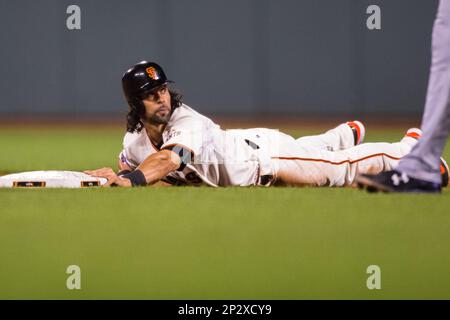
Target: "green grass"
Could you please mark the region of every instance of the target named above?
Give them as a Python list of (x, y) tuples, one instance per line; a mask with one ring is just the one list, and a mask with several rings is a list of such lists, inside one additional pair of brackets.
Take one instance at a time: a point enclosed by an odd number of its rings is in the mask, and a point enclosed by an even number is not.
[(120, 130), (108, 129), (76, 129), (72, 128), (66, 129), (24, 129), (22, 128), (18, 130), (12, 129), (6, 129), (0, 130), (0, 144), (1, 148), (0, 159), (0, 172), (13, 172), (33, 170), (85, 170), (88, 168), (96, 168), (104, 166), (111, 166), (116, 167), (118, 160), (118, 154), (121, 150), (123, 134)]
[[(450, 192), (446, 191), (441, 196), (368, 194), (355, 189), (275, 188), (181, 188), (95, 189), (66, 190), (62, 189), (0, 189), (0, 299), (22, 298), (31, 299), (63, 298), (84, 299), (107, 298), (170, 299), (288, 299), (332, 298), (345, 299), (450, 298)], [(14, 130), (3, 129), (0, 133), (0, 171), (8, 172), (44, 169), (63, 169), (80, 170), (105, 166), (115, 166), (123, 134), (118, 130)], [(366, 286), (366, 267), (378, 264), (381, 268), (382, 290), (368, 290)], [(81, 266), (81, 290), (66, 290), (66, 267), (73, 264)], [(402, 131), (370, 132), (368, 140), (397, 141)]]

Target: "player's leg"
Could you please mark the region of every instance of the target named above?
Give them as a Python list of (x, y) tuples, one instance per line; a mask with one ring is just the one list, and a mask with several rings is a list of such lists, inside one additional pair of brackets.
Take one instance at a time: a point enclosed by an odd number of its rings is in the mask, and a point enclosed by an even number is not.
[[(448, 183), (448, 167), (441, 157), (450, 131), (450, 49), (450, 1), (442, 0), (439, 4), (437, 15), (433, 28), (432, 43), (432, 60), (425, 109), (422, 122), (423, 137), (407, 157), (403, 158), (395, 170), (372, 176), (370, 175), (358, 177), (358, 185), (367, 186), (369, 191), (379, 190), (393, 192), (440, 192), (441, 184), (445, 186), (445, 179)], [(401, 180), (396, 179), (400, 176)]]
[(277, 169), (277, 183), (292, 185), (329, 186), (344, 186), (352, 184), (356, 175), (364, 173), (378, 173), (383, 171), (390, 170), (396, 166), (401, 158), (406, 155), (417, 142), (416, 138), (410, 135), (406, 135), (400, 142), (394, 143), (366, 143), (347, 149), (333, 152), (312, 146), (301, 146), (295, 149), (293, 145), (283, 145), (281, 149), (284, 155), (272, 157)]
[(423, 136), (417, 145), (405, 159), (401, 161), (397, 170), (407, 173), (409, 176), (428, 181), (438, 183), (441, 178), (439, 172), (440, 162), (440, 158), (444, 149), (450, 129), (450, 103), (449, 99), (450, 85), (450, 1), (441, 1), (433, 31), (433, 52), (431, 72), (430, 76), (425, 109), (422, 121)]
[(361, 122), (357, 121), (349, 121), (338, 126), (324, 133), (319, 135), (307, 136), (301, 137), (296, 140), (299, 145), (306, 146), (312, 146), (332, 151), (347, 149), (359, 144), (363, 141), (365, 134), (365, 127)]

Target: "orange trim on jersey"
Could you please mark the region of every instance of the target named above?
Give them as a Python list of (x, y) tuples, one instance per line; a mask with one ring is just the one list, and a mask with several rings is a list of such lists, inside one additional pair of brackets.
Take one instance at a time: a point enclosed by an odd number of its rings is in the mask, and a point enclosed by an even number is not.
[(329, 160), (323, 159), (306, 158), (294, 157), (271, 157), (272, 159), (285, 160), (294, 160), (307, 161), (318, 162), (322, 162), (334, 165), (341, 165), (347, 163), (351, 164), (355, 163), (375, 157), (381, 156), (385, 156), (391, 159), (396, 160), (400, 160), (401, 158), (394, 157), (389, 155), (385, 153), (380, 153), (376, 154), (373, 154), (356, 160), (350, 161), (352, 160), (344, 160), (340, 162), (334, 162)]
[(444, 165), (440, 165), (440, 173), (443, 174), (446, 172), (446, 167), (445, 169)]

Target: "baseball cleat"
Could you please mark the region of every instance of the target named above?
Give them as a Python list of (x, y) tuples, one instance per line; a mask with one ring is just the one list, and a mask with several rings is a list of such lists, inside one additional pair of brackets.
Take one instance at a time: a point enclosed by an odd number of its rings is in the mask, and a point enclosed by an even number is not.
[(410, 177), (405, 173), (400, 172), (396, 170), (388, 171), (375, 175), (364, 174), (357, 177), (356, 182), (359, 188), (362, 189), (366, 188), (367, 192), (376, 192), (380, 191), (385, 192), (394, 192), (417, 193), (437, 193), (441, 192), (441, 184), (422, 180)]
[(363, 141), (365, 137), (365, 127), (362, 122), (356, 120), (352, 121), (349, 121), (345, 123), (352, 129), (354, 137), (354, 144), (355, 146), (361, 144)]
[(406, 138), (407, 137), (413, 138), (417, 140), (421, 138), (422, 134), (422, 131), (418, 128), (411, 128), (409, 129), (408, 129), (404, 137)]
[(448, 165), (445, 160), (441, 157), (440, 160), (440, 171), (442, 179), (442, 187), (448, 187), (449, 185), (449, 169)]

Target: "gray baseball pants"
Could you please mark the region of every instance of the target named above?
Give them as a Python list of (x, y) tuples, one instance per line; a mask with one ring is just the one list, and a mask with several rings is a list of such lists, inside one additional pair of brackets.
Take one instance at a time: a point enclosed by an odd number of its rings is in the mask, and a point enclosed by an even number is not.
[(440, 169), (440, 158), (445, 147), (450, 128), (450, 0), (441, 0), (439, 4), (437, 15), (434, 24), (432, 38), (432, 57), (428, 87), (424, 113), (423, 115), (421, 127), (423, 134), (419, 141), (409, 154), (402, 159), (396, 169), (407, 174), (412, 177), (423, 180), (437, 183), (441, 183)]

